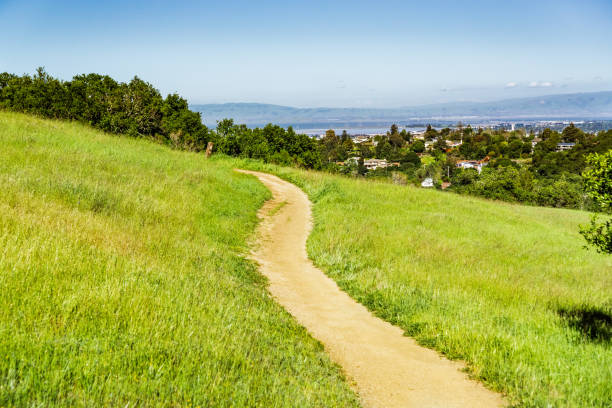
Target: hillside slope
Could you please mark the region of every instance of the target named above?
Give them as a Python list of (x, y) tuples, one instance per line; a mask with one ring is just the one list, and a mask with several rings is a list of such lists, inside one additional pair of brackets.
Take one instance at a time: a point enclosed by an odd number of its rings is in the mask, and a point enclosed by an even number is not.
[(473, 374), (494, 389), (502, 391), (519, 407), (607, 407), (612, 398), (612, 257), (585, 250), (577, 226), (588, 221), (588, 214), (578, 211), (522, 206), (409, 187), (310, 172), (252, 164), (252, 168), (270, 171), (301, 186), (313, 200), (315, 225), (308, 242), (308, 253), (315, 263), (353, 297), (381, 317), (401, 327), (422, 344), (440, 351), (450, 357), (467, 361)]
[(262, 278), (244, 257), (246, 242), (256, 223), (256, 211), (270, 193), (253, 179), (233, 172), (231, 159), (205, 160), (202, 155), (174, 151), (146, 141), (110, 136), (78, 124), (58, 122), (0, 112), (0, 337), (0, 406), (357, 406), (356, 399), (321, 348), (291, 317), (267, 295)]
[(84, 126), (0, 112), (0, 359), (0, 406), (58, 405), (354, 406), (357, 400), (321, 348), (265, 292), (263, 279), (242, 256), (256, 221), (255, 213), (269, 193), (253, 179), (231, 172), (235, 165), (268, 170), (300, 185), (314, 202), (315, 227), (307, 245), (311, 258), (350, 295), (427, 346), (467, 362), (473, 374), (520, 406), (607, 406), (612, 397), (612, 319), (612, 259), (583, 249), (577, 226), (589, 218), (584, 212), (520, 206), (432, 191), (271, 166), (220, 157), (205, 161), (201, 155), (173, 151), (146, 141), (108, 136)]

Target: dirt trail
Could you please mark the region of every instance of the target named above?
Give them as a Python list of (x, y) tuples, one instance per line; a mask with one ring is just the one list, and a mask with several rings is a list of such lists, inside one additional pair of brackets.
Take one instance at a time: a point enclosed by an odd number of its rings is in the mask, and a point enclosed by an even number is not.
[(311, 229), (311, 213), (310, 202), (303, 191), (289, 183), (269, 174), (238, 170), (256, 176), (273, 194), (273, 198), (264, 205), (259, 213), (263, 220), (259, 228), (259, 243), (253, 255), (263, 274), (269, 278), (269, 290), (275, 299), (287, 310), (317, 339), (322, 342), (326, 351), (354, 383), (365, 407), (497, 407), (505, 405), (500, 395), (488, 390), (459, 371), (463, 365), (442, 358), (434, 351), (420, 346), (412, 339), (404, 336), (402, 330), (374, 316), (364, 307), (338, 288), (335, 282), (312, 264), (306, 254), (306, 241)]

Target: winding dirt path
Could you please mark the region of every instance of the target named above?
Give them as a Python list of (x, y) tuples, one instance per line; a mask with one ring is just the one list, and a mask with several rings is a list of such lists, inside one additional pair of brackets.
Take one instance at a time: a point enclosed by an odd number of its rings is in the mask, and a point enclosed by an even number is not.
[(413, 339), (404, 336), (402, 330), (374, 316), (364, 307), (338, 288), (335, 282), (311, 264), (306, 252), (306, 241), (311, 229), (311, 205), (305, 193), (297, 187), (272, 175), (258, 172), (237, 170), (255, 176), (273, 193), (273, 199), (267, 202), (260, 211), (259, 241), (252, 256), (260, 265), (261, 272), (269, 279), (269, 290), (275, 299), (290, 313), (317, 339), (321, 342), (332, 359), (343, 368), (349, 380), (353, 381), (363, 405), (367, 407), (499, 407), (505, 404), (500, 395), (488, 390), (479, 383), (468, 379), (467, 375), (459, 371), (463, 365), (444, 359), (432, 350), (419, 346)]

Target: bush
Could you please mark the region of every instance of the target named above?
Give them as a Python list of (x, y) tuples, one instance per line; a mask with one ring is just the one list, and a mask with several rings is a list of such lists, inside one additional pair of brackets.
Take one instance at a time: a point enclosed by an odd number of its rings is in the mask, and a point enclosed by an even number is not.
[[(604, 154), (592, 154), (586, 157), (586, 161), (590, 166), (583, 174), (585, 182), (585, 190), (602, 212), (612, 213), (612, 149)], [(589, 226), (582, 226), (580, 232), (583, 236), (589, 245), (593, 246), (599, 252), (612, 254), (612, 219), (605, 220), (601, 223), (598, 222), (598, 215), (593, 215)]]

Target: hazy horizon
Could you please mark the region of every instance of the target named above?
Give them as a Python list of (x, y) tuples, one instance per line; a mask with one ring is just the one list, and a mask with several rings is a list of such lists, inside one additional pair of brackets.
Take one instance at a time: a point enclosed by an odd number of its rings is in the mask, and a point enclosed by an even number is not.
[(545, 95), (612, 90), (612, 52), (609, 40), (612, 36), (612, 4), (608, 1), (517, 1), (507, 4), (473, 1), (458, 3), (449, 1), (417, 2), (394, 1), (282, 2), (184, 2), (179, 5), (138, 1), (125, 4), (116, 0), (94, 5), (72, 1), (54, 2), (43, 0), (24, 2), (0, 0), (0, 16), (2, 20), (0, 71), (31, 73), (41, 65), (51, 74), (65, 80), (82, 73), (99, 72), (125, 82), (135, 75), (151, 83), (164, 94), (178, 92), (194, 104), (245, 102), (300, 107), (350, 107), (381, 108), (414, 106), (452, 102), (482, 102)]
[(612, 87), (609, 89), (604, 89), (599, 91), (587, 92), (558, 92), (554, 93), (520, 97), (499, 98), (495, 98), (484, 100), (469, 100), (469, 99), (453, 101), (435, 103), (414, 104), (408, 105), (386, 106), (366, 107), (368, 106), (305, 106), (285, 105), (274, 103), (266, 103), (254, 101), (239, 101), (217, 102), (195, 103), (190, 103), (190, 105), (198, 106), (205, 105), (266, 105), (302, 109), (319, 109), (324, 108), (345, 109), (359, 109), (363, 108), (368, 109), (379, 109), (383, 110), (388, 109), (419, 108), (423, 107), (448, 104), (477, 103), (500, 102), (508, 100), (525, 99), (549, 96), (575, 95), (580, 94), (605, 93), (612, 92)]

